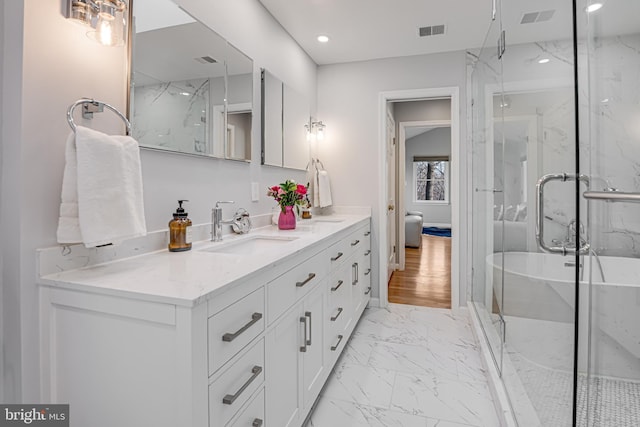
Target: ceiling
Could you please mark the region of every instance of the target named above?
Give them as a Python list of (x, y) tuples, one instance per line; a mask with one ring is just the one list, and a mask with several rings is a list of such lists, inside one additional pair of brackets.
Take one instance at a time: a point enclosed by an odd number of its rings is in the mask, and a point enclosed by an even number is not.
[[(259, 0), (263, 5), (318, 65), (393, 57), (417, 55), (478, 48), (482, 46), (491, 22), (493, 0)], [(571, 0), (513, 0), (503, 1), (502, 13), (503, 25), (507, 32), (507, 43), (513, 44), (540, 41), (571, 38), (572, 6)], [(639, 32), (640, 0), (609, 0), (601, 11), (608, 11), (598, 27), (599, 33), (619, 34)], [(550, 20), (521, 24), (524, 13), (554, 10)], [(419, 38), (418, 27), (441, 25), (446, 25), (445, 34)], [(315, 39), (320, 33), (329, 36), (330, 42), (322, 44)]]

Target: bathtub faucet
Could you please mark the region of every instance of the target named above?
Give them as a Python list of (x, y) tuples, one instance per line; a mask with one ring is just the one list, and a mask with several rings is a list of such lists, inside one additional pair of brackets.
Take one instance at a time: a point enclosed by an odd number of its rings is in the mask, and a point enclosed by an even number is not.
[(585, 232), (583, 224), (575, 219), (572, 219), (567, 226), (566, 246), (570, 248), (578, 248), (584, 246), (588, 241), (584, 238)]

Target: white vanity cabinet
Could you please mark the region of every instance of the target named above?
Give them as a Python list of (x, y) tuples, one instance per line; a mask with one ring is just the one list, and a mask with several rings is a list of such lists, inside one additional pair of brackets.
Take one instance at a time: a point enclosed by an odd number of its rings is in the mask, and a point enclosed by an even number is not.
[(325, 309), (325, 292), (322, 283), (277, 321), (266, 335), (267, 364), (268, 370), (266, 386), (267, 390), (266, 413), (267, 424), (275, 426), (300, 426), (307, 409), (312, 405), (324, 382), (324, 373), (327, 368), (323, 347), (323, 316)]
[[(117, 263), (100, 265), (68, 275), (47, 276), (41, 283), (42, 402), (70, 403), (71, 427), (136, 427), (143, 426), (166, 427), (299, 427), (303, 424), (364, 309), (370, 294), (370, 259), (369, 218), (365, 217), (254, 271), (247, 271), (211, 296), (205, 293), (195, 299), (166, 298), (90, 284), (115, 277), (125, 280), (150, 274), (148, 268), (126, 275), (143, 264), (160, 265), (171, 261), (166, 271), (182, 276), (206, 257), (195, 254), (172, 256), (156, 261), (152, 258), (136, 259), (118, 267)], [(203, 274), (202, 284), (211, 279)]]

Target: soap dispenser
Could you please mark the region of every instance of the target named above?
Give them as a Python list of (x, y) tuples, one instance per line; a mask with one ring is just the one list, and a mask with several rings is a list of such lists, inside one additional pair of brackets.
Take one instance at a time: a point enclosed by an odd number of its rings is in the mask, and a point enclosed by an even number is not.
[(188, 213), (183, 210), (182, 203), (189, 200), (178, 200), (179, 206), (173, 215), (173, 219), (169, 223), (169, 231), (170, 241), (168, 247), (169, 251), (176, 252), (190, 250), (192, 246), (192, 232), (191, 230), (192, 222), (188, 217)]

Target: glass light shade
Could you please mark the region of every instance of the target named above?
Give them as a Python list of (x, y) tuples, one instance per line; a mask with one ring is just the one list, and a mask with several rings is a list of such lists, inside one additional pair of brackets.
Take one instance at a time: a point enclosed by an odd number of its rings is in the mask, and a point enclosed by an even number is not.
[(322, 141), (320, 140), (324, 140), (324, 126), (319, 126), (316, 133), (316, 139)]
[(127, 6), (122, 2), (114, 0), (103, 0), (94, 2), (98, 8), (97, 19), (95, 22), (95, 31), (91, 31), (86, 34), (90, 37), (94, 39), (104, 46), (120, 46), (124, 44), (126, 27), (124, 12)]

